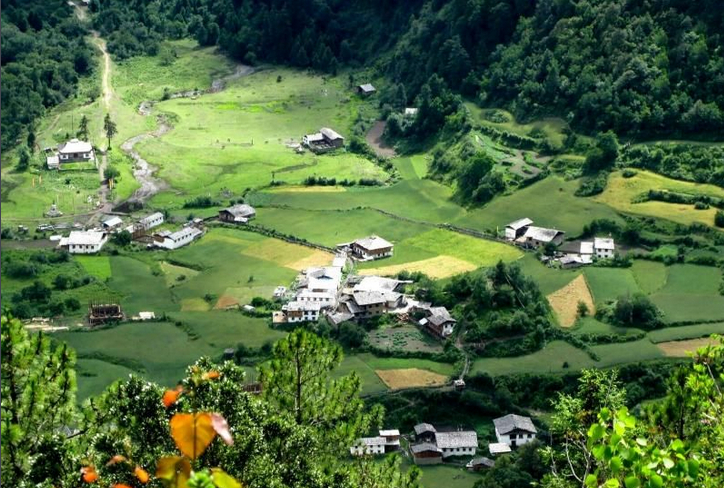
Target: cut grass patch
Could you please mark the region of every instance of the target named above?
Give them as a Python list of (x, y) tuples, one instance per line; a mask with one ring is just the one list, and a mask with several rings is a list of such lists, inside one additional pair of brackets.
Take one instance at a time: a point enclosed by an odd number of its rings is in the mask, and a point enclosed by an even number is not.
[(637, 293), (641, 291), (637, 283), (631, 270), (626, 268), (617, 268), (587, 267), (584, 271), (587, 281), (594, 299), (595, 303), (600, 304), (610, 300), (614, 300), (623, 295)]
[(575, 323), (578, 316), (578, 305), (580, 301), (586, 304), (591, 315), (595, 314), (595, 306), (584, 275), (579, 275), (568, 284), (562, 288), (553, 293), (548, 295), (547, 298), (558, 319), (559, 324), (563, 327), (572, 327)]
[[(541, 350), (531, 354), (517, 357), (503, 358), (481, 358), (474, 361), (471, 371), (473, 373), (484, 373), (494, 376), (522, 373), (560, 373), (572, 370), (594, 367), (596, 364), (587, 353), (563, 341), (552, 341)], [(563, 368), (565, 362), (569, 368)]]
[(650, 298), (665, 314), (665, 320), (669, 322), (719, 320), (724, 320), (724, 296), (719, 295), (718, 288), (721, 277), (721, 272), (718, 268), (684, 264), (679, 264), (668, 267), (668, 277), (666, 285)]
[(475, 265), (463, 260), (449, 256), (438, 256), (433, 258), (401, 264), (362, 269), (358, 270), (360, 275), (368, 275), (393, 276), (403, 271), (416, 272), (421, 272), (434, 279), (441, 279), (476, 269)]
[(667, 268), (663, 263), (646, 260), (635, 260), (631, 268), (635, 279), (640, 288), (644, 293), (649, 294), (654, 293), (666, 285), (668, 272)]
[(666, 357), (686, 357), (690, 356), (700, 348), (710, 345), (716, 345), (721, 343), (711, 338), (701, 338), (697, 339), (663, 342), (656, 345)]
[(165, 280), (168, 287), (172, 287), (177, 285), (187, 279), (190, 279), (199, 274), (199, 271), (187, 267), (175, 265), (165, 261), (161, 261), (159, 265), (164, 274)]
[(648, 335), (652, 342), (657, 343), (668, 341), (674, 341), (688, 339), (698, 338), (715, 334), (724, 335), (724, 322), (714, 323), (699, 324), (684, 326), (670, 327), (649, 332)]
[(410, 368), (406, 369), (375, 370), (375, 372), (385, 384), (389, 388), (393, 390), (398, 389), (421, 387), (427, 387), (440, 386), (447, 383), (447, 377), (436, 373), (416, 368)]
[(74, 258), (88, 274), (97, 278), (103, 281), (111, 277), (112, 276), (110, 260), (107, 256), (74, 256)]
[(331, 263), (333, 256), (329, 253), (295, 244), (293, 244), (277, 239), (269, 238), (254, 244), (250, 245), (241, 251), (242, 254), (252, 257), (267, 260), (298, 271), (311, 266), (327, 265)]
[(511, 262), (522, 257), (523, 253), (515, 247), (497, 242), (473, 237), (442, 229), (434, 229), (404, 241), (405, 245), (413, 246), (440, 255), (448, 255), (471, 263), (479, 267), (487, 267), (495, 265), (499, 261)]

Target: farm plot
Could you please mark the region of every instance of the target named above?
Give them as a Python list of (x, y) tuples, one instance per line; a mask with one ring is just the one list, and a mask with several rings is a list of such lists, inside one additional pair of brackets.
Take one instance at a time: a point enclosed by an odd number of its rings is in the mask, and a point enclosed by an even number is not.
[(700, 348), (710, 345), (715, 345), (720, 343), (712, 338), (700, 338), (698, 339), (691, 339), (687, 340), (663, 342), (657, 345), (665, 357), (686, 357), (690, 356)]
[(663, 356), (660, 351), (647, 337), (638, 341), (598, 345), (590, 347), (592, 351), (599, 356), (600, 360), (597, 364), (598, 367), (604, 367), (633, 362), (657, 359)]
[(719, 295), (718, 288), (721, 277), (721, 271), (717, 268), (684, 264), (678, 264), (669, 267), (667, 284), (651, 297), (653, 301), (665, 314), (665, 321), (670, 322), (693, 321), (702, 321), (724, 319), (724, 296)]
[(645, 260), (635, 260), (631, 268), (635, 279), (638, 285), (643, 292), (647, 294), (655, 293), (667, 283), (668, 269), (663, 263)]
[(447, 377), (436, 373), (416, 368), (408, 368), (406, 369), (374, 370), (375, 372), (385, 384), (389, 388), (393, 390), (408, 388), (425, 387), (442, 386), (448, 382)]
[(133, 258), (124, 256), (110, 256), (112, 276), (108, 282), (109, 286), (124, 297), (121, 302), (126, 315), (134, 315), (141, 311), (152, 311), (157, 314), (178, 310), (178, 306), (166, 286), (165, 280), (162, 276), (154, 274), (148, 264)]
[(416, 326), (407, 324), (402, 326), (382, 328), (370, 332), (368, 337), (371, 344), (380, 349), (411, 351), (438, 352), (442, 352), (442, 347), (439, 341), (424, 333)]
[(670, 327), (649, 332), (648, 335), (651, 341), (655, 343), (670, 341), (699, 338), (713, 334), (724, 335), (724, 321), (717, 323), (709, 323), (684, 326)]
[(575, 323), (578, 316), (578, 303), (585, 303), (588, 308), (590, 314), (595, 314), (595, 306), (584, 275), (579, 275), (568, 284), (562, 288), (553, 293), (548, 295), (547, 298), (557, 317), (559, 324), (563, 327), (572, 327)]
[[(300, 154), (287, 146), (293, 141), (300, 142), (302, 135), (318, 131), (320, 127), (328, 126), (347, 136), (354, 116), (367, 102), (349, 98), (347, 87), (337, 79), (327, 79), (291, 70), (274, 69), (261, 71), (237, 80), (221, 92), (205, 95), (197, 100), (189, 99), (168, 100), (157, 104), (158, 110), (173, 113), (178, 120), (172, 131), (160, 138), (150, 139), (138, 145), (140, 155), (160, 166), (159, 175), (173, 187), (188, 196), (212, 194), (216, 195), (225, 190), (265, 185), (275, 180), (298, 184), (310, 175), (352, 180), (367, 179), (386, 180), (388, 176), (380, 167), (361, 157), (343, 150), (328, 155), (315, 155), (307, 151)], [(172, 193), (164, 198), (174, 198)]]
[(583, 270), (595, 302), (595, 303), (600, 304), (610, 300), (614, 300), (623, 295), (629, 294), (640, 293), (640, 289), (630, 269), (622, 268), (608, 268), (589, 267)]
[(495, 376), (522, 373), (558, 373), (586, 368), (594, 367), (596, 364), (587, 353), (563, 341), (552, 341), (541, 350), (528, 355), (509, 358), (481, 358), (474, 361), (471, 373), (485, 373)]
[(701, 222), (713, 226), (716, 209), (712, 208), (701, 210), (694, 209), (694, 205), (678, 204), (655, 201), (647, 201), (639, 203), (634, 203), (637, 198), (651, 190), (665, 190), (696, 195), (706, 195), (724, 198), (724, 190), (713, 185), (692, 183), (672, 179), (653, 173), (637, 170), (637, 174), (630, 178), (625, 178), (618, 172), (613, 173), (604, 192), (592, 199), (605, 204), (620, 211), (656, 217), (669, 220), (686, 225), (696, 222)]

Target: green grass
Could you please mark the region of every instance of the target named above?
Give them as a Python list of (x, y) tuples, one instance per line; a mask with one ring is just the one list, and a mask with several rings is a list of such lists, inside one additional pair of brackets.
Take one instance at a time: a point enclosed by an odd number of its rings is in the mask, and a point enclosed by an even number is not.
[(628, 294), (633, 294), (641, 291), (637, 283), (631, 270), (626, 268), (615, 268), (587, 267), (584, 272), (596, 304), (601, 304), (607, 301), (616, 299), (620, 296)]
[(162, 274), (154, 275), (149, 265), (134, 258), (123, 256), (111, 256), (110, 260), (112, 276), (108, 283), (112, 289), (123, 295), (122, 305), (127, 315), (134, 315), (141, 311), (152, 311), (159, 315), (163, 312), (178, 311), (178, 307), (166, 286)]
[(721, 278), (721, 272), (718, 268), (684, 264), (669, 266), (667, 283), (661, 290), (652, 296), (652, 300), (665, 314), (665, 321), (671, 322), (724, 319), (724, 297), (719, 294), (718, 289)]
[(714, 334), (724, 335), (724, 321), (717, 323), (709, 323), (684, 326), (670, 327), (649, 332), (648, 336), (652, 342), (656, 343), (677, 340), (693, 339), (707, 336)]
[(647, 294), (653, 293), (659, 290), (666, 284), (668, 272), (667, 267), (662, 263), (645, 260), (635, 260), (631, 268), (635, 279), (638, 285), (643, 292)]
[(591, 350), (601, 358), (597, 364), (598, 367), (604, 367), (633, 362), (638, 361), (643, 361), (661, 358), (664, 354), (647, 338), (632, 342), (617, 343), (592, 346)]
[(583, 272), (579, 269), (569, 269), (569, 270), (550, 268), (538, 260), (534, 254), (527, 253), (518, 261), (524, 274), (530, 277), (536, 281), (542, 293), (546, 295), (558, 290), (568, 284)]
[[(585, 352), (563, 341), (553, 341), (541, 350), (525, 356), (506, 358), (481, 358), (474, 361), (470, 373), (484, 373), (494, 376), (523, 373), (561, 373), (570, 370), (578, 370), (595, 366), (596, 364)], [(568, 363), (569, 368), (563, 368), (564, 361)]]
[(123, 366), (96, 359), (89, 359), (79, 358), (76, 363), (77, 379), (77, 399), (81, 401), (92, 396), (97, 396), (106, 390), (110, 384), (117, 380), (126, 378), (131, 374), (136, 374), (133, 370)]
[(579, 324), (570, 332), (575, 335), (587, 334), (600, 335), (607, 335), (611, 334), (624, 335), (632, 335), (641, 332), (641, 329), (626, 327), (618, 327), (607, 323), (601, 322), (592, 317), (585, 317), (579, 321)]
[(475, 483), (481, 479), (481, 475), (470, 471), (463, 467), (442, 464), (444, 465), (440, 465), (420, 466), (422, 472), (421, 483), (424, 488), (472, 488)]
[(88, 274), (101, 280), (105, 280), (111, 277), (111, 267), (109, 258), (106, 256), (82, 256), (78, 255), (73, 257)]
[(333, 371), (332, 375), (337, 378), (354, 372), (360, 377), (363, 395), (373, 395), (386, 392), (388, 389), (376, 374), (375, 371), (358, 356), (354, 355), (346, 355), (340, 366)]
[(181, 312), (169, 314), (173, 320), (180, 320), (199, 336), (205, 343), (219, 351), (242, 344), (248, 347), (258, 348), (269, 342), (274, 342), (286, 336), (285, 332), (270, 327), (267, 319), (248, 317), (237, 311), (211, 311), (209, 312)]

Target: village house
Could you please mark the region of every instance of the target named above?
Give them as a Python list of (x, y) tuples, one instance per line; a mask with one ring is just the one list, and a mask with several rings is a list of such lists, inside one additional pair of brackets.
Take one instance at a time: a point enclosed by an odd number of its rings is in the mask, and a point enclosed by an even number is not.
[(563, 241), (565, 233), (559, 230), (533, 226), (528, 226), (522, 236), (517, 238), (515, 242), (527, 247), (537, 248), (545, 245), (551, 243), (559, 246)]
[(495, 463), (494, 461), (488, 458), (484, 457), (476, 457), (466, 464), (466, 468), (471, 471), (480, 471), (494, 467)]
[(119, 228), (124, 224), (121, 218), (117, 216), (107, 216), (107, 218), (103, 220), (101, 224), (103, 229), (108, 231), (113, 230)]
[(315, 322), (319, 319), (320, 311), (320, 304), (315, 302), (292, 301), (282, 306), (282, 311), (281, 311), (283, 318), (282, 323)]
[(410, 107), (404, 109), (404, 116), (412, 118), (416, 116), (418, 112), (418, 108)]
[(82, 162), (96, 162), (94, 150), (90, 143), (73, 138), (69, 141), (59, 145), (57, 151), (51, 155), (47, 156), (46, 161), (48, 169), (59, 169), (63, 163)]
[(246, 223), (250, 220), (255, 217), (256, 213), (254, 208), (252, 206), (245, 204), (238, 204), (233, 206), (220, 210), (218, 216), (219, 220), (223, 222), (234, 223)]
[(426, 316), (418, 321), (419, 325), (425, 328), (430, 332), (438, 337), (445, 338), (452, 334), (456, 321), (449, 313), (445, 307), (425, 307)]
[(138, 223), (143, 230), (148, 230), (154, 227), (161, 225), (164, 221), (164, 217), (163, 213), (159, 212), (154, 213), (140, 219)]
[(531, 442), (536, 439), (537, 430), (529, 417), (510, 414), (503, 417), (497, 418), (493, 420), (496, 437), (499, 443), (505, 444), (512, 448)]
[(416, 442), (434, 442), (435, 438), (436, 430), (434, 426), (428, 423), (420, 423), (415, 425), (413, 429), (414, 429), (415, 437)]
[(304, 302), (318, 302), (322, 308), (334, 308), (337, 304), (337, 295), (342, 276), (342, 268), (338, 266), (329, 266), (318, 268), (310, 268), (305, 271), (298, 282), (297, 287), (296, 300)]
[(410, 448), (415, 465), (425, 465), (438, 464), (442, 463), (443, 457), (442, 450), (432, 443), (425, 442), (419, 444), (411, 445)]
[(510, 223), (505, 226), (505, 238), (510, 241), (514, 241), (523, 235), (527, 229), (533, 222), (530, 218), (523, 218)]
[(359, 85), (357, 88), (357, 93), (366, 96), (368, 96), (376, 92), (376, 88), (371, 84), (367, 83), (365, 84)]
[(341, 299), (337, 312), (355, 319), (363, 320), (399, 309), (407, 304), (406, 297), (397, 290), (405, 282), (399, 280), (374, 276), (366, 276), (351, 289), (346, 289)]
[(393, 244), (382, 238), (375, 235), (356, 240), (350, 243), (337, 244), (337, 248), (345, 249), (349, 249), (353, 257), (359, 260), (364, 261), (379, 259), (392, 256), (393, 254)]
[(277, 286), (274, 291), (273, 294), (273, 298), (277, 300), (279, 300), (283, 298), (287, 290), (288, 289), (284, 286)]
[(184, 246), (203, 235), (203, 231), (197, 227), (189, 226), (181, 229), (175, 232), (161, 232), (155, 235), (153, 245), (166, 249), (173, 250)]
[(569, 266), (573, 263), (588, 264), (592, 263), (594, 257), (598, 259), (612, 259), (615, 254), (615, 243), (613, 238), (600, 238), (596, 237), (593, 241), (571, 241), (563, 243), (558, 249), (565, 256), (559, 260), (564, 267)]
[(350, 453), (355, 456), (368, 455), (376, 455), (385, 453), (386, 439), (383, 437), (378, 436), (376, 437), (364, 437), (357, 440), (354, 445), (350, 447)]
[(91, 254), (99, 252), (107, 241), (109, 235), (105, 232), (93, 231), (71, 231), (69, 236), (60, 239), (58, 248), (65, 249), (72, 254)]
[(302, 143), (315, 153), (324, 153), (344, 146), (344, 138), (333, 129), (324, 127), (320, 129), (320, 132), (303, 136)]
[(596, 257), (600, 259), (611, 259), (614, 257), (615, 247), (614, 238), (594, 238), (593, 247)]
[(380, 430), (379, 433), (381, 437), (385, 438), (386, 442), (385, 447), (385, 452), (390, 452), (395, 451), (400, 449), (400, 440), (401, 436), (398, 429), (389, 429), (385, 430)]
[(478, 446), (478, 440), (476, 431), (456, 431), (452, 432), (438, 432), (435, 434), (436, 446), (442, 450), (443, 458), (453, 456), (471, 456), (475, 454)]

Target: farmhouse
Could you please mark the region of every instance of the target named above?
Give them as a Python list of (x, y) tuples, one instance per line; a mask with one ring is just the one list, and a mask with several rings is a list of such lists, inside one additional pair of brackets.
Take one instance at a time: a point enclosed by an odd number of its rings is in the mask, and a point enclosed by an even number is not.
[(164, 221), (164, 214), (160, 212), (156, 212), (143, 218), (138, 221), (138, 223), (143, 230), (148, 230), (152, 228), (162, 224)]
[(453, 432), (438, 432), (435, 434), (436, 444), (442, 451), (443, 458), (453, 456), (463, 456), (474, 455), (477, 449), (478, 443), (477, 433), (474, 431), (455, 431)]
[(335, 131), (329, 128), (321, 128), (320, 132), (303, 136), (302, 143), (315, 153), (324, 153), (344, 146), (344, 137), (343, 137)]
[(255, 209), (251, 206), (246, 204), (238, 204), (219, 211), (219, 221), (231, 223), (245, 223), (256, 216)]
[(516, 447), (535, 440), (537, 430), (530, 418), (513, 414), (510, 414), (503, 417), (497, 418), (493, 420), (495, 428), (495, 432), (498, 443), (506, 444), (510, 447)]
[(203, 231), (193, 226), (189, 226), (172, 233), (164, 232), (154, 235), (154, 244), (155, 246), (171, 250), (180, 248), (188, 244), (203, 235)]
[(593, 247), (596, 257), (600, 259), (610, 259), (614, 257), (615, 245), (613, 238), (594, 238)]
[(405, 282), (398, 280), (374, 276), (366, 276), (350, 290), (346, 290), (340, 300), (340, 305), (337, 312), (347, 316), (362, 320), (390, 312), (405, 306), (407, 303), (405, 295), (397, 291), (398, 287)]
[(423, 465), (438, 464), (442, 463), (443, 454), (441, 449), (434, 444), (425, 442), (420, 444), (411, 445), (410, 448), (414, 461), (416, 465)]
[(122, 219), (117, 216), (109, 216), (102, 221), (102, 226), (104, 230), (111, 230), (119, 228), (123, 223)]
[(289, 323), (304, 322), (315, 322), (319, 319), (320, 309), (320, 303), (299, 301), (292, 301), (282, 306), (283, 322)]
[(380, 430), (379, 432), (380, 436), (385, 438), (386, 442), (385, 447), (385, 452), (389, 452), (399, 450), (400, 446), (400, 439), (401, 435), (398, 429), (390, 429), (386, 430)]
[(418, 108), (415, 108), (409, 107), (404, 109), (404, 116), (407, 117), (414, 117), (416, 116), (418, 112)]
[(91, 144), (85, 141), (81, 141), (75, 138), (69, 141), (59, 145), (57, 151), (46, 158), (46, 162), (49, 169), (60, 169), (61, 164), (75, 162), (91, 162), (96, 163), (95, 154)]
[(373, 260), (392, 256), (393, 252), (393, 244), (376, 235), (372, 235), (349, 243), (338, 244), (337, 248), (349, 249), (354, 257), (362, 261)]
[(516, 242), (526, 247), (532, 247), (536, 248), (551, 243), (558, 245), (562, 243), (565, 233), (559, 230), (533, 226), (528, 226), (522, 236), (514, 240)]
[(590, 264), (594, 257), (598, 259), (610, 259), (614, 257), (615, 249), (615, 243), (613, 238), (594, 238), (594, 241), (573, 241), (567, 242), (560, 246), (559, 251), (563, 253), (567, 259), (564, 261), (562, 257), (559, 261), (564, 265), (573, 262), (583, 264)]
[(466, 464), (466, 468), (471, 471), (479, 471), (490, 468), (494, 467), (495, 463), (494, 461), (488, 458), (484, 457), (479, 457), (473, 459)]
[(456, 321), (449, 313), (445, 307), (430, 307), (426, 309), (427, 315), (425, 318), (420, 319), (418, 323), (436, 336), (444, 338), (452, 334)]
[(363, 95), (367, 96), (372, 94), (376, 92), (376, 91), (375, 87), (371, 84), (367, 83), (368, 84), (363, 84), (358, 86), (357, 89), (357, 93)]
[(123, 311), (119, 303), (113, 302), (100, 302), (90, 301), (88, 309), (88, 323), (92, 326), (118, 322), (124, 319)]
[(354, 445), (350, 447), (350, 453), (355, 456), (385, 454), (386, 438), (379, 436), (376, 437), (364, 437), (357, 440)]
[(505, 227), (505, 238), (510, 241), (514, 241), (523, 235), (527, 229), (533, 222), (530, 218), (523, 218), (510, 223)]
[(72, 254), (90, 254), (99, 252), (108, 239), (108, 234), (104, 232), (92, 231), (71, 231), (69, 237), (63, 238), (59, 241), (58, 248), (65, 249)]
[(434, 442), (435, 438), (436, 430), (434, 426), (430, 424), (426, 423), (421, 423), (414, 426), (415, 440), (419, 442)]

